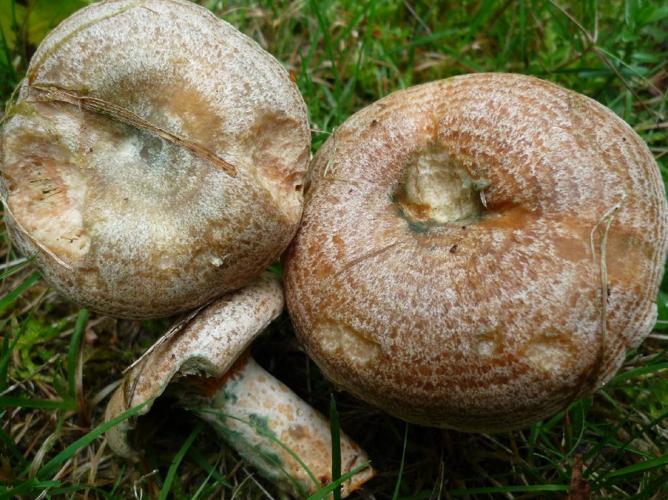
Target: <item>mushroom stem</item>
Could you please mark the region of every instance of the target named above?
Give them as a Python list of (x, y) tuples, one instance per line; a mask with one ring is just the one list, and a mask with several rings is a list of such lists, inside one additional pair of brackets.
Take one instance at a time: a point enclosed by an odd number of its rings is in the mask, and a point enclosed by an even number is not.
[[(331, 437), (329, 423), (324, 417), (249, 357), (244, 357), (222, 378), (222, 385), (212, 388), (215, 392), (211, 394), (210, 379), (187, 380), (188, 391), (182, 386), (175, 395), (184, 405), (213, 426), (223, 439), (248, 462), (253, 464), (261, 474), (279, 487), (301, 498), (313, 493), (332, 479)], [(359, 468), (357, 473), (342, 484), (342, 493), (345, 497), (374, 475), (370, 466), (365, 467), (366, 455), (349, 437), (341, 433), (341, 470), (343, 475)], [(209, 392), (205, 398), (192, 398), (192, 386), (207, 385)]]
[[(251, 360), (248, 354), (250, 344), (282, 310), (284, 301), (280, 280), (275, 275), (265, 274), (246, 287), (221, 298), (183, 320), (154, 344), (128, 371), (123, 382), (111, 398), (106, 413), (107, 421), (115, 418), (128, 409), (144, 403), (138, 415), (149, 413), (153, 401), (167, 391), (185, 408), (190, 409), (207, 421), (249, 462), (284, 491), (293, 493), (297, 498), (304, 498), (330, 480), (332, 467), (330, 430), (326, 420), (285, 386)], [(359, 471), (342, 484), (342, 494), (346, 495), (374, 476), (366, 454), (347, 436), (341, 433), (340, 450), (342, 473)], [(139, 456), (130, 435), (136, 421), (125, 420), (107, 431), (110, 447), (119, 455), (130, 458)]]

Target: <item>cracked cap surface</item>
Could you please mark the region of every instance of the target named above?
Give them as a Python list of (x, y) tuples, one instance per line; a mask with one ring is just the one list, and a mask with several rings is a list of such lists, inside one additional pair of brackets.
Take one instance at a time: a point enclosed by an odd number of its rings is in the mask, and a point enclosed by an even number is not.
[[(524, 426), (551, 414), (610, 380), (628, 350), (638, 345), (652, 329), (656, 316), (655, 300), (663, 271), (667, 241), (667, 212), (664, 186), (651, 152), (629, 126), (605, 107), (582, 95), (532, 77), (508, 74), (474, 74), (433, 82), (394, 93), (350, 117), (320, 149), (310, 169), (303, 222), (286, 256), (286, 298), (291, 317), (305, 348), (326, 375), (349, 392), (411, 422), (476, 431), (492, 431)], [(607, 279), (603, 279), (601, 264), (607, 264)]]

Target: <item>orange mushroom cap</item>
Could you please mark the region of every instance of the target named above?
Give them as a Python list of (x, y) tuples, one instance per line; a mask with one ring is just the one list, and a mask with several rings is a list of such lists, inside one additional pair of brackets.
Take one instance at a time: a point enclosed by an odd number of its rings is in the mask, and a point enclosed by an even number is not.
[(308, 352), (327, 376), (349, 392), (411, 422), (476, 431), (494, 431), (523, 426), (549, 415), (606, 383), (620, 366), (627, 351), (641, 343), (656, 320), (656, 298), (667, 250), (665, 189), (657, 167), (646, 145), (623, 120), (592, 99), (537, 78), (508, 74), (477, 74), (451, 78), (399, 91), (354, 114), (325, 143), (312, 163), (302, 225), (286, 257), (287, 304), (298, 334)]

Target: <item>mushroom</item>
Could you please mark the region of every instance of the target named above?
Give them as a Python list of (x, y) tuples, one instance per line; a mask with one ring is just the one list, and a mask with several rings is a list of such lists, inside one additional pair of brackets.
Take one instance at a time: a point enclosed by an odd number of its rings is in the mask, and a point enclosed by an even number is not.
[(324, 144), (312, 162), (302, 225), (286, 256), (285, 282), (288, 310), (307, 352), (331, 380), (354, 395), (410, 422), (469, 431), (497, 431), (524, 426), (554, 413), (605, 384), (619, 368), (627, 351), (638, 346), (654, 326), (657, 311), (655, 303), (667, 250), (667, 211), (664, 186), (656, 164), (646, 145), (623, 120), (592, 99), (543, 80), (514, 74), (476, 74), (450, 78), (399, 91), (352, 115)]
[[(180, 404), (211, 424), (224, 440), (279, 488), (302, 498), (312, 493), (332, 479), (330, 427), (324, 417), (263, 369), (247, 355), (249, 343), (283, 310), (283, 295), (280, 280), (265, 274), (243, 289), (223, 297), (176, 326), (155, 344), (131, 368), (108, 404), (105, 419), (111, 420), (130, 408), (143, 404), (139, 415), (148, 413), (154, 400), (167, 390)], [(341, 474), (357, 470), (355, 474), (341, 485), (344, 496), (357, 489), (373, 475), (367, 456), (352, 439), (341, 433)], [(129, 458), (136, 457), (139, 453), (132, 447), (130, 435), (134, 422), (126, 420), (107, 431), (109, 446), (119, 455)]]
[(161, 317), (196, 308), (220, 295), (246, 285), (280, 255), (298, 227), (302, 206), (302, 177), (310, 156), (310, 135), (305, 104), (296, 86), (280, 63), (249, 38), (199, 5), (183, 0), (114, 0), (92, 4), (69, 17), (47, 36), (36, 51), (15, 102), (10, 104), (0, 139), (1, 192), (8, 229), (17, 248), (32, 257), (48, 282), (68, 298), (93, 310), (116, 317), (137, 318)]

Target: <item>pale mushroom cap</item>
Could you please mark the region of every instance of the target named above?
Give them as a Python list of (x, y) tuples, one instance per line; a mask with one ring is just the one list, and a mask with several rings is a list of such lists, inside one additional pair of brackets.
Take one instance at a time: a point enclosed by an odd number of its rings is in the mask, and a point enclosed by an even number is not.
[(46, 278), (69, 298), (96, 310), (119, 317), (158, 317), (188, 310), (251, 281), (285, 249), (296, 229), (301, 215), (303, 174), (310, 156), (310, 135), (305, 106), (297, 88), (279, 62), (244, 35), (197, 4), (178, 0), (122, 0), (97, 3), (76, 13), (53, 31), (38, 48), (2, 133), (2, 192), (12, 238), (24, 254), (33, 256)]
[[(149, 413), (153, 400), (162, 394), (177, 373), (182, 376), (199, 375), (215, 379), (224, 376), (239, 357), (243, 354), (253, 341), (283, 310), (284, 300), (280, 282), (275, 276), (263, 275), (241, 290), (221, 298), (176, 327), (162, 338), (133, 365), (112, 397), (107, 407), (105, 416), (106, 420), (113, 419), (129, 409), (149, 401), (137, 415)], [(118, 454), (130, 458), (136, 454), (127, 438), (133, 423), (126, 420), (107, 431), (110, 447)]]
[[(312, 164), (302, 225), (286, 257), (286, 297), (290, 313), (305, 348), (327, 376), (351, 393), (411, 422), (469, 430), (493, 431), (522, 426), (549, 415), (605, 383), (620, 366), (628, 349), (637, 346), (650, 331), (656, 318), (655, 302), (666, 256), (666, 203), (664, 187), (652, 154), (631, 128), (607, 108), (584, 96), (539, 79), (511, 74), (476, 74), (434, 82), (394, 93), (350, 117), (321, 148)], [(607, 281), (600, 271), (607, 264)]]

